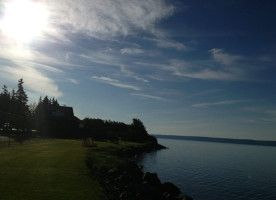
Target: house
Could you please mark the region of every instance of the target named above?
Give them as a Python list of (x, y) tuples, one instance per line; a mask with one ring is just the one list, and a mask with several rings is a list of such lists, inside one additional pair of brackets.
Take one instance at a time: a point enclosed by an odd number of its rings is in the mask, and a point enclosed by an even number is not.
[(73, 109), (72, 107), (53, 105), (49, 105), (48, 108), (48, 114), (50, 118), (55, 119), (72, 120), (75, 118), (74, 115)]

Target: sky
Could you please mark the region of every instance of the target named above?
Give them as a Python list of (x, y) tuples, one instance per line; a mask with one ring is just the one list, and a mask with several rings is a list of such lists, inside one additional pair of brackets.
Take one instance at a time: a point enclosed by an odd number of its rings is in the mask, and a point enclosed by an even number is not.
[(122, 0), (0, 0), (0, 86), (6, 84), (10, 90), (17, 87), (17, 81), (23, 77), (25, 90), (29, 97), (29, 103), (37, 102), (40, 96), (56, 97), (61, 105), (73, 106), (75, 115), (81, 119), (88, 117), (131, 123), (133, 118), (141, 119), (150, 134), (184, 135), (197, 136), (276, 140), (276, 38), (276, 2), (272, 0), (263, 1), (258, 0)]

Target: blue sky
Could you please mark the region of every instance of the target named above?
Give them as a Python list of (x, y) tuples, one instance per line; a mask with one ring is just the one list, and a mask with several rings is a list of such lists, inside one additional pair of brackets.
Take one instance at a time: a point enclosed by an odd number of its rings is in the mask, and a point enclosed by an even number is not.
[(17, 0), (2, 0), (0, 6), (0, 85), (6, 84), (9, 89), (16, 88), (17, 80), (23, 77), (30, 104), (37, 101), (40, 95), (58, 98), (59, 103), (74, 107), (75, 115), (81, 118), (87, 117), (107, 119), (131, 123), (132, 118), (141, 118), (150, 134), (166, 134), (261, 139), (276, 140), (276, 79), (276, 59), (276, 24), (275, 20), (276, 1), (247, 0), (210, 1), (196, 0), (179, 1), (153, 0), (61, 0), (57, 1), (47, 0), (40, 1), (22, 0), (20, 5)]

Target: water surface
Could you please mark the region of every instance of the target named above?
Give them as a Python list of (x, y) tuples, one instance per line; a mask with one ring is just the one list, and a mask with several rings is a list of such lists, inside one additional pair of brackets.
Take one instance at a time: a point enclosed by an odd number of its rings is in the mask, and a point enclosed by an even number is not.
[(276, 147), (232, 144), (205, 142), (165, 139), (158, 139), (159, 143), (170, 148), (146, 155), (141, 163), (144, 165), (144, 171), (157, 172), (162, 182), (171, 182), (178, 186), (182, 192), (187, 194), (196, 200), (209, 200), (214, 199), (227, 200), (238, 199), (255, 200), (259, 199), (276, 200)]

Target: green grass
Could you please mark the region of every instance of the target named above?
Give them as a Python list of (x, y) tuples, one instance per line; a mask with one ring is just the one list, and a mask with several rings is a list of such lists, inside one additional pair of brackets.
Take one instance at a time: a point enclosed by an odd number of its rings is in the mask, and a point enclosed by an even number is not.
[(96, 172), (102, 172), (100, 173), (106, 172), (110, 169), (115, 168), (124, 168), (128, 165), (125, 159), (122, 159), (116, 152), (120, 151), (120, 149), (128, 147), (141, 146), (142, 144), (131, 142), (127, 142), (121, 141), (120, 144), (116, 144), (109, 142), (95, 142), (96, 146), (89, 149), (88, 154), (88, 158), (93, 165), (92, 169)]
[[(46, 140), (19, 146), (6, 148), (0, 148), (0, 199), (11, 200), (29, 200), (33, 199), (38, 200), (42, 199), (61, 200), (73, 200), (80, 199), (82, 200), (91, 199), (95, 200), (103, 198), (103, 194), (102, 189), (97, 181), (90, 177), (90, 173), (85, 164), (85, 157), (86, 159), (88, 148), (81, 147), (81, 141), (73, 140)], [(103, 147), (108, 144), (98, 144)]]

